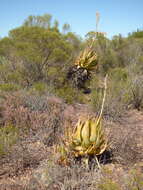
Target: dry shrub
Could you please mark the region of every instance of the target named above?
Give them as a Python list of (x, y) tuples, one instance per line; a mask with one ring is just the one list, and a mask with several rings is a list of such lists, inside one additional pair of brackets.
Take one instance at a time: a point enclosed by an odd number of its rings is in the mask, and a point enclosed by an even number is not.
[(16, 184), (0, 184), (0, 189), (3, 190), (25, 190), (25, 189), (22, 185)]
[[(3, 107), (1, 111), (1, 117), (3, 121), (2, 127), (9, 123), (13, 124), (20, 130), (20, 137), (17, 142), (12, 148), (8, 155), (0, 159), (0, 164), (1, 168), (0, 173), (0, 178), (10, 176), (20, 175), (29, 168), (32, 168), (38, 172), (37, 175), (32, 178), (25, 189), (29, 190), (36, 189), (47, 190), (45, 189), (52, 190), (74, 190), (85, 189), (94, 190), (104, 189), (106, 190), (114, 188), (121, 184), (120, 180), (116, 181), (108, 176), (104, 176), (103, 172), (99, 171), (96, 167), (90, 170), (78, 164), (73, 164), (72, 167), (61, 167), (54, 162), (52, 163), (48, 161), (45, 166), (40, 166), (43, 168), (42, 173), (39, 173), (39, 166), (44, 159), (45, 160), (53, 155), (55, 162), (56, 155), (50, 152), (48, 148), (58, 142), (62, 133), (65, 122), (75, 122), (77, 116), (82, 109), (78, 105), (76, 108), (72, 107), (68, 107), (59, 99), (55, 97), (30, 95), (22, 92), (18, 92), (7, 95), (3, 103)], [(114, 158), (113, 162), (122, 164), (125, 166), (130, 166), (142, 159), (143, 155), (140, 147), (138, 147), (139, 141), (138, 141), (141, 136), (141, 129), (138, 122), (143, 120), (137, 116), (135, 112), (131, 112), (121, 123), (112, 125), (109, 123), (110, 128), (106, 125), (107, 133), (109, 129), (110, 139), (112, 143), (112, 150)], [(51, 180), (46, 188), (41, 180), (45, 170), (45, 181)], [(104, 177), (108, 180), (102, 186), (97, 185), (105, 181)], [(129, 190), (128, 186), (124, 185), (124, 190)], [(76, 115), (76, 110), (79, 113)], [(113, 185), (117, 183), (117, 186)], [(131, 119), (133, 115), (133, 119)]]
[(0, 156), (2, 156), (8, 153), (12, 146), (17, 142), (18, 136), (18, 131), (16, 127), (12, 125), (7, 125), (5, 126), (0, 128)]
[[(58, 142), (63, 129), (64, 123), (63, 117), (64, 113), (64, 106), (63, 102), (58, 99), (54, 97), (40, 96), (30, 95), (25, 93), (19, 92), (11, 94), (7, 94), (3, 103), (3, 108), (1, 112), (1, 115), (3, 122), (2, 128), (10, 124), (15, 126), (18, 130), (18, 139), (13, 147), (9, 151), (6, 155), (0, 158), (0, 162), (1, 168), (0, 175), (2, 176), (4, 175), (9, 176), (17, 175), (22, 172), (27, 168), (32, 168), (37, 167), (41, 160), (46, 158), (48, 149), (48, 147)], [(30, 146), (34, 146), (31, 149)]]
[(32, 135), (38, 135), (36, 134), (40, 132), (40, 130), (44, 130), (47, 135), (47, 136), (53, 134), (58, 133), (60, 134), (63, 123), (63, 116), (64, 104), (62, 104), (59, 100), (59, 102), (54, 99), (52, 100), (46, 96), (40, 96), (24, 94), (23, 94), (19, 92), (18, 93), (14, 93), (7, 96), (5, 101), (3, 105), (4, 109), (2, 115), (4, 123), (11, 123), (18, 127), (21, 131), (21, 135), (24, 137), (25, 134), (29, 133)]
[[(55, 162), (51, 160), (48, 160), (42, 164), (33, 174), (33, 176), (30, 181), (28, 186), (31, 187), (32, 185), (32, 180), (37, 181), (37, 184), (41, 184), (41, 188), (42, 187), (49, 190), (73, 190), (77, 190), (81, 189), (83, 190), (90, 189), (94, 189), (95, 185), (98, 181), (101, 175), (101, 171), (97, 170), (89, 170), (82, 165), (74, 165), (71, 167), (66, 167), (68, 166), (63, 167), (59, 166), (60, 165), (55, 164)], [(54, 157), (56, 156), (55, 154)]]
[(130, 168), (128, 171), (123, 169), (121, 165), (117, 164), (111, 164), (103, 166), (101, 170), (100, 171), (97, 167), (95, 168), (90, 170), (86, 168), (83, 164), (73, 164), (72, 167), (65, 166), (63, 167), (60, 166), (55, 163), (55, 159), (56, 155), (52, 155), (54, 156), (49, 159), (44, 161), (34, 172), (27, 185), (27, 189), (33, 190), (39, 188), (43, 190), (82, 190), (130, 190), (137, 189), (142, 190), (143, 185), (142, 182), (143, 177), (141, 169), (138, 167), (139, 166)]
[(142, 161), (143, 155), (142, 150), (142, 137), (143, 133), (141, 125), (142, 125), (142, 120), (141, 120), (134, 114), (138, 114), (134, 111), (130, 111), (127, 115), (127, 116), (122, 119), (121, 123), (117, 123), (112, 125), (112, 127), (110, 124), (110, 130), (109, 128), (110, 134), (110, 141), (112, 145), (113, 159), (116, 162), (122, 164), (127, 167), (139, 162)]
[(28, 168), (34, 168), (38, 166), (42, 160), (48, 156), (49, 149), (55, 144), (60, 142), (59, 141), (63, 132), (64, 126), (74, 123), (77, 118), (76, 111), (79, 115), (79, 106), (74, 107), (65, 105), (62, 100), (53, 96), (47, 96), (31, 95), (24, 91), (21, 91), (10, 94), (6, 94), (3, 103), (3, 107), (1, 111), (1, 116), (3, 123), (1, 127), (3, 127), (9, 124), (14, 125), (18, 130), (18, 139), (15, 145), (9, 150), (8, 154), (3, 157), (0, 157), (0, 161), (1, 169), (0, 174), (3, 178), (3, 176), (11, 176), (18, 175), (23, 172)]
[(137, 76), (134, 76), (132, 79), (131, 89), (131, 93), (132, 97), (131, 98), (131, 102), (134, 108), (140, 110), (143, 108), (143, 76), (141, 75)]
[[(130, 89), (130, 80), (127, 73), (125, 69), (119, 68), (115, 68), (117, 69), (112, 69), (109, 73), (107, 81), (107, 94), (104, 109), (104, 116), (108, 119), (114, 121), (119, 121), (120, 119), (124, 114), (127, 109), (130, 102), (130, 96), (131, 98)], [(104, 87), (103, 82), (104, 81), (102, 77), (100, 76), (94, 76), (91, 82), (92, 89), (91, 98), (91, 104), (93, 108), (96, 112), (99, 112), (103, 96)]]
[(35, 168), (39, 165), (41, 161), (47, 157), (47, 151), (45, 147), (40, 144), (39, 145), (37, 144), (39, 143), (27, 141), (29, 142), (19, 142), (14, 146), (12, 147), (10, 152), (2, 158), (0, 160), (1, 169), (0, 174), (0, 179), (2, 179), (4, 177), (11, 177), (18, 176), (22, 175), (25, 171), (31, 168)]

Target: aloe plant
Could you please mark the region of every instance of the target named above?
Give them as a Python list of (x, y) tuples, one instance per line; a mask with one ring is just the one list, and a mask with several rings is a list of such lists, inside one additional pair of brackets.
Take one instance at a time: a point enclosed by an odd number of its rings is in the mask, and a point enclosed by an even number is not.
[(101, 154), (107, 149), (108, 145), (107, 139), (105, 136), (102, 124), (102, 117), (105, 100), (106, 94), (107, 84), (106, 86), (107, 80), (107, 75), (105, 78), (105, 87), (103, 99), (99, 116), (96, 117), (96, 118), (88, 116), (87, 118), (81, 117), (78, 121), (73, 131), (72, 132), (70, 128), (68, 129), (67, 130), (66, 137), (64, 141), (64, 143), (66, 146), (64, 147), (64, 151), (67, 153), (63, 155), (64, 161), (69, 152), (76, 157), (83, 156), (88, 156), (95, 155), (99, 168), (100, 166), (96, 156)]
[(91, 47), (87, 47), (84, 51), (81, 52), (75, 61), (73, 66), (69, 68), (67, 75), (67, 79), (70, 80), (71, 80), (72, 84), (79, 89), (83, 89), (86, 93), (87, 88), (86, 86), (86, 82), (90, 79), (91, 75), (91, 71), (95, 70), (97, 68), (98, 64), (98, 58), (96, 52), (93, 50), (92, 45)]
[(79, 120), (77, 125), (75, 133), (73, 134), (71, 143), (70, 148), (74, 153), (74, 154), (77, 158), (78, 156), (91, 155), (99, 155), (103, 153), (106, 150), (107, 146), (107, 141), (104, 135), (104, 130), (103, 132), (101, 117), (99, 118), (89, 118), (84, 120), (86, 121)]

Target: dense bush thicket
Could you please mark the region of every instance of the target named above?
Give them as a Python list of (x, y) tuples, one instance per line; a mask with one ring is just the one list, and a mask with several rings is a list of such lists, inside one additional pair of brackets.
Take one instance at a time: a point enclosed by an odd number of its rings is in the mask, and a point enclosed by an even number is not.
[[(59, 29), (59, 25), (57, 20), (52, 22), (52, 16), (47, 14), (40, 16), (29, 16), (25, 21), (23, 25), (10, 31), (8, 37), (0, 38), (0, 92), (8, 92), (17, 91), (24, 88), (32, 93), (44, 94), (48, 92), (63, 98), (68, 103), (78, 102), (83, 103), (90, 103), (97, 111), (100, 104), (100, 99), (102, 99), (102, 80), (105, 74), (109, 73), (108, 84), (108, 91), (107, 100), (104, 113), (113, 118), (119, 117), (123, 111), (131, 106), (140, 110), (143, 106), (143, 88), (141, 88), (143, 79), (142, 75), (143, 73), (143, 32), (138, 30), (136, 32), (130, 33), (128, 37), (125, 38), (120, 35), (114, 37), (110, 40), (102, 34), (95, 35), (97, 34), (94, 32), (89, 32), (84, 40), (83, 40), (74, 33), (70, 31), (70, 25), (64, 24), (62, 33)], [(72, 81), (68, 79), (67, 74), (79, 52), (85, 47), (91, 44), (94, 37), (93, 49), (97, 52), (98, 58), (98, 69), (94, 72), (92, 72), (90, 78), (87, 79), (90, 94), (86, 95), (80, 90), (74, 86)]]

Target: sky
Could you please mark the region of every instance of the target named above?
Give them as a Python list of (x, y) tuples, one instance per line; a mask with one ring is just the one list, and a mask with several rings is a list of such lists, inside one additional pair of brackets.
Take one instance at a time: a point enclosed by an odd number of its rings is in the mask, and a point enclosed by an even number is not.
[(96, 30), (96, 12), (100, 12), (100, 18), (98, 28), (99, 31), (107, 33), (107, 37), (111, 38), (115, 35), (122, 34), (123, 36), (127, 36), (129, 32), (137, 31), (135, 30), (139, 29), (143, 30), (143, 0), (0, 0), (0, 37), (3, 37), (7, 36), (9, 31), (17, 27), (21, 26), (26, 18), (30, 15), (42, 15), (46, 13), (50, 14), (53, 18), (58, 20), (61, 28), (64, 23), (68, 23), (71, 27), (71, 31), (83, 37), (90, 31)]

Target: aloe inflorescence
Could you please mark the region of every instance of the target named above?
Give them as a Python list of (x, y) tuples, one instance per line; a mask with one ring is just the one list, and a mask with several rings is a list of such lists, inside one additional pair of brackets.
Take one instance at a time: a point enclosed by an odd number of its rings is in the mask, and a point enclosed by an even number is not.
[(79, 68), (83, 68), (89, 71), (90, 70), (94, 70), (97, 65), (98, 61), (97, 60), (97, 55), (92, 48), (93, 47), (89, 47), (87, 48), (83, 51), (80, 53), (79, 58), (78, 56), (74, 64)]
[(71, 80), (72, 84), (79, 89), (87, 90), (86, 89), (86, 82), (90, 79), (91, 73), (91, 71), (96, 70), (96, 69), (98, 65), (98, 58), (96, 53), (93, 49), (92, 47), (88, 47), (83, 51), (82, 51), (76, 59), (73, 66), (69, 68), (67, 75), (67, 79)]

